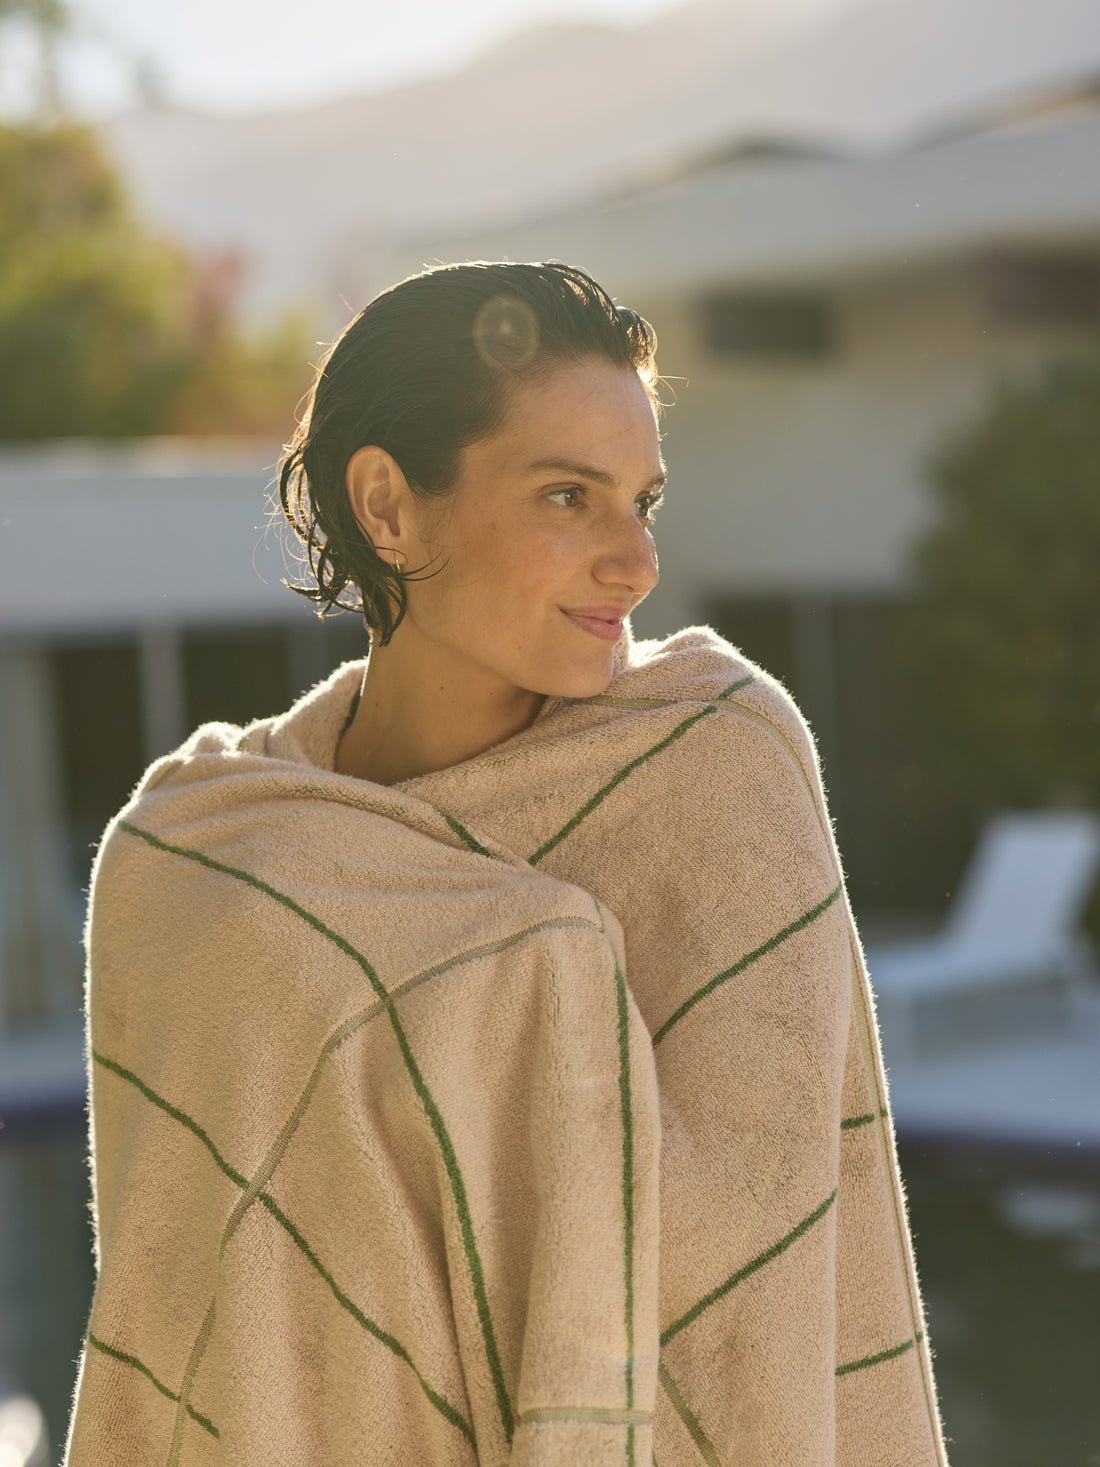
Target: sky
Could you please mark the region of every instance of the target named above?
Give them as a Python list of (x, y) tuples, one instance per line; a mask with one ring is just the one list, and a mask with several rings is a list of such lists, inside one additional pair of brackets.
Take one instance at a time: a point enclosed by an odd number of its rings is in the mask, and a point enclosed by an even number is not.
[[(76, 27), (62, 54), (62, 89), (71, 108), (91, 117), (104, 117), (134, 105), (142, 85), (174, 103), (222, 114), (294, 108), (386, 87), (457, 67), (481, 50), (530, 25), (556, 20), (586, 20), (630, 27), (677, 8), (681, 0), (435, 0), (180, 0), (70, 0)], [(0, 37), (0, 113), (10, 115), (26, 108), (35, 66), (30, 38), (9, 25)], [(787, 12), (793, 21), (811, 20), (851, 4), (853, 0), (725, 0), (729, 4)]]

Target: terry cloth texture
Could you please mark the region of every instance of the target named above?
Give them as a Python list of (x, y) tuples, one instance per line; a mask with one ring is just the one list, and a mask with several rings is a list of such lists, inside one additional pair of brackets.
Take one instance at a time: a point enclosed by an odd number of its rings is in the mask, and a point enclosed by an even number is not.
[(69, 1419), (66, 1467), (346, 1467), (513, 1463), (531, 1467), (942, 1467), (947, 1461), (874, 1009), (810, 731), (786, 689), (706, 625), (661, 640), (635, 641), (627, 622), (605, 695), (547, 701), (530, 727), (469, 761), (388, 787), (333, 772), (335, 751), (366, 666), (348, 661), (281, 715), (249, 725), (207, 724), (149, 770), (103, 836), (93, 873), (86, 986), (96, 1284)]

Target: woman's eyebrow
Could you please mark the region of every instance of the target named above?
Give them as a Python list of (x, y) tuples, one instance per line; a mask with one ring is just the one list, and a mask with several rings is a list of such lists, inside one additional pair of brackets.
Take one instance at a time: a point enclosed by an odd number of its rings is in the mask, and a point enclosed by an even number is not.
[[(612, 475), (603, 470), (574, 460), (562, 458), (549, 458), (536, 461), (528, 465), (524, 472), (528, 473), (549, 471), (562, 472), (588, 478), (597, 483), (611, 487), (618, 482)], [(663, 471), (648, 482), (647, 488), (662, 486), (666, 483), (668, 475), (667, 468), (663, 466)]]

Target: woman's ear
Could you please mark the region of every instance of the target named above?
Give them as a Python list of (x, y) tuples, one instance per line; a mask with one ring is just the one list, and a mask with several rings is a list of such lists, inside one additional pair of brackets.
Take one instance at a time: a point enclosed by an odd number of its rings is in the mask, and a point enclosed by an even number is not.
[(411, 491), (403, 473), (396, 461), (387, 451), (375, 445), (364, 445), (354, 452), (346, 464), (345, 481), (350, 505), (354, 516), (371, 543), (400, 547), (402, 533), (410, 530)]

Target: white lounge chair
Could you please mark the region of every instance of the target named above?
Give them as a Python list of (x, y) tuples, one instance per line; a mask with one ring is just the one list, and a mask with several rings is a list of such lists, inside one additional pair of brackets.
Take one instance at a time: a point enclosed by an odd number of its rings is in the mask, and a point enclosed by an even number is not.
[(975, 853), (966, 870), (941, 932), (934, 937), (867, 946), (865, 957), (880, 1016), (884, 1047), (894, 1055), (911, 1054), (916, 1040), (916, 1010), (919, 1002), (1048, 983), (1060, 989), (1066, 1013), (1071, 1019), (1095, 1001), (1098, 974), (1094, 949), (1078, 923), (1100, 866), (1100, 815), (1089, 811), (1059, 810), (1030, 812), (1004, 812), (987, 823)]

